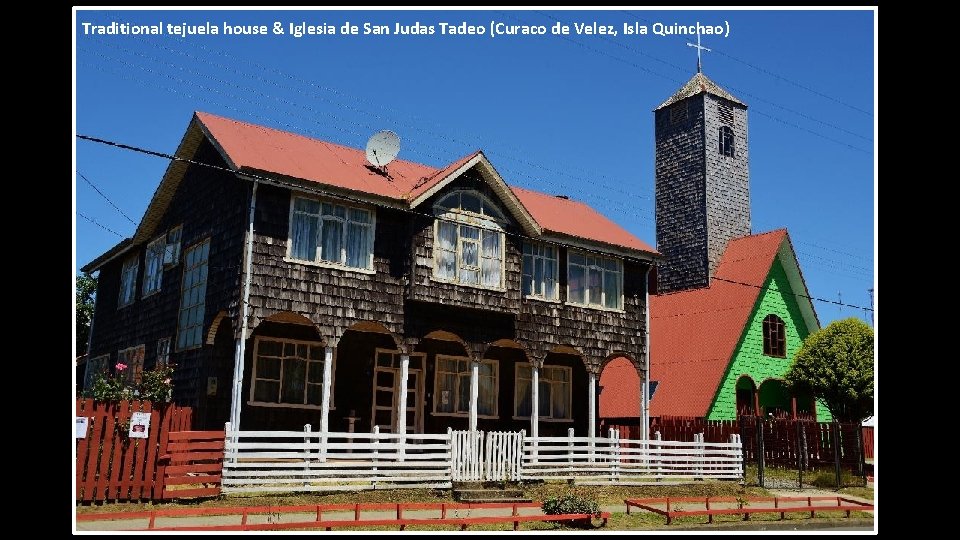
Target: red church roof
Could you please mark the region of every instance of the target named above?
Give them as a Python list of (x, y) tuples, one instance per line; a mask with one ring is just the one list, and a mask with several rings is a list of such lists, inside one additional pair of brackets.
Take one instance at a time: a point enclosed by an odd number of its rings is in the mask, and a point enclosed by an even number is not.
[[(650, 352), (651, 356), (651, 380), (659, 381), (658, 389), (650, 404), (652, 416), (702, 416), (706, 415), (737, 344), (742, 334), (778, 251), (787, 236), (785, 228), (769, 232), (735, 239), (729, 242), (709, 287), (655, 296), (650, 298), (651, 322)], [(753, 285), (747, 286), (730, 281)]]
[[(368, 167), (364, 151), (295, 134), (197, 111), (196, 116), (205, 132), (219, 148), (232, 167), (281, 175), (409, 203), (424, 194), (478, 156), (485, 159), (479, 150), (440, 169), (398, 159), (389, 164), (389, 179)], [(523, 207), (544, 231), (656, 254), (652, 247), (584, 203), (511, 186), (511, 190)]]

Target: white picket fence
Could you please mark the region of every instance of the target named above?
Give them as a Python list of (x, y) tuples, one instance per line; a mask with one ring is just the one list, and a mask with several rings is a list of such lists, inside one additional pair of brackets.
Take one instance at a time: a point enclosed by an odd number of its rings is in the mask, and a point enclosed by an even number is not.
[(222, 479), (223, 491), (227, 493), (354, 490), (426, 487), (450, 488), (453, 482), (468, 481), (572, 480), (580, 484), (637, 484), (720, 479), (738, 480), (743, 478), (743, 454), (739, 437), (735, 435), (730, 443), (704, 443), (702, 434), (693, 442), (651, 440), (647, 441), (620, 439), (618, 430), (610, 430), (607, 437), (574, 437), (571, 430), (567, 437), (528, 437), (525, 432), (449, 431), (438, 435), (374, 433), (342, 433), (311, 431), (309, 425), (302, 431), (227, 431)]
[(226, 431), (222, 481), (222, 491), (226, 493), (323, 491), (410, 488), (451, 488), (451, 447), (449, 434), (434, 435), (414, 434), (401, 435), (388, 433), (358, 433), (312, 432), (307, 425), (304, 431)]
[(702, 434), (697, 435), (695, 442), (687, 442), (652, 440), (647, 441), (620, 439), (618, 430), (611, 430), (609, 437), (551, 437), (525, 438), (521, 467), (523, 480), (567, 479), (579, 484), (617, 484), (626, 485), (659, 484), (665, 481), (683, 481), (713, 479), (739, 480), (743, 478), (743, 461), (742, 446), (736, 434), (729, 443), (705, 443)]

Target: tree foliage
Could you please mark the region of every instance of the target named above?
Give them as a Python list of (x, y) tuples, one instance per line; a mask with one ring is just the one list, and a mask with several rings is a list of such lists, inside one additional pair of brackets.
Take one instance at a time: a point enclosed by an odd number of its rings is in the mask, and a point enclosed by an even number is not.
[(796, 353), (795, 360), (786, 376), (788, 383), (795, 388), (809, 390), (815, 398), (822, 400), (835, 418), (840, 421), (859, 422), (873, 414), (874, 390), (874, 334), (872, 328), (858, 318), (853, 317), (836, 321), (826, 327), (809, 335)]
[(78, 274), (76, 278), (76, 354), (81, 355), (86, 353), (89, 334), (94, 308), (94, 301), (97, 284), (97, 278), (87, 274)]

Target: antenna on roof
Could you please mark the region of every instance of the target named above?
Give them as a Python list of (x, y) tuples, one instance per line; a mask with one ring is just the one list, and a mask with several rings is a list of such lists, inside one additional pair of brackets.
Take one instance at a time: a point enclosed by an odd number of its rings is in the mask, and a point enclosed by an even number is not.
[(400, 147), (400, 142), (399, 138), (394, 132), (387, 130), (382, 130), (371, 136), (366, 145), (366, 158), (372, 166), (382, 169), (389, 163), (397, 157)]

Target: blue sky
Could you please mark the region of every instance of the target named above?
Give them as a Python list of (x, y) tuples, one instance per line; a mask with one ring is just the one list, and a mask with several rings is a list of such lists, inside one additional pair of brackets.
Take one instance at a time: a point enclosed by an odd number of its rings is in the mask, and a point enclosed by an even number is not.
[[(789, 228), (811, 296), (869, 307), (868, 289), (875, 286), (876, 220), (874, 11), (757, 11), (749, 10), (671, 11), (615, 9), (598, 11), (217, 11), (77, 11), (76, 33), (76, 132), (172, 154), (196, 109), (360, 148), (379, 129), (393, 129), (402, 139), (400, 158), (440, 166), (481, 148), (508, 183), (583, 200), (651, 244), (655, 244), (653, 110), (696, 72), (696, 55), (686, 35), (653, 35), (654, 23), (730, 27), (729, 35), (704, 35), (703, 73), (748, 104), (753, 231)], [(167, 160), (80, 140), (76, 142), (76, 169), (135, 222), (140, 219), (166, 167)], [(136, 227), (78, 175), (74, 177), (76, 197), (76, 269), (112, 246), (123, 237), (131, 236)], [(214, 25), (219, 35), (84, 35), (83, 22), (104, 25), (111, 23)], [(360, 35), (289, 35), (290, 23), (343, 26), (347, 21), (360, 27)], [(547, 26), (547, 35), (490, 36), (490, 23)], [(853, 315), (871, 319), (863, 310), (814, 301), (821, 323)], [(485, 35), (441, 35), (440, 22), (484, 27)], [(577, 35), (574, 23), (612, 24), (619, 35)], [(268, 35), (224, 35), (223, 25), (267, 25)], [(434, 35), (394, 35), (395, 24), (434, 26)], [(392, 35), (363, 35), (363, 22), (389, 26)], [(624, 22), (648, 26), (648, 35), (623, 35)], [(570, 35), (552, 35), (549, 29), (558, 21), (570, 27)], [(275, 22), (282, 23), (283, 35), (272, 34)]]

